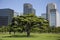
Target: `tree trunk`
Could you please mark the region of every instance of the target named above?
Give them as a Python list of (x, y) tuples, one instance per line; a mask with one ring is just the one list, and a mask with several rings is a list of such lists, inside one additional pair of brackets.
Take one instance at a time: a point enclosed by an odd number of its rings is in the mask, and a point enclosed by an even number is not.
[(11, 31), (9, 31), (9, 34), (11, 34)]
[(31, 30), (27, 29), (27, 37), (31, 36), (30, 35), (30, 31)]
[(14, 36), (16, 32), (14, 30)]
[(27, 37), (31, 36), (30, 35), (30, 30), (31, 24), (29, 23), (27, 23), (27, 28), (26, 26), (27, 33)]

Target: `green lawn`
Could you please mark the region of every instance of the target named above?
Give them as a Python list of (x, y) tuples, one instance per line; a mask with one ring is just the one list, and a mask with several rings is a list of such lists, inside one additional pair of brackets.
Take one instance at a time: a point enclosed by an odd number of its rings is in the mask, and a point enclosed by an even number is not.
[(13, 33), (10, 35), (7, 33), (2, 33), (4, 34), (0, 33), (0, 40), (60, 40), (60, 34), (56, 34), (48, 33), (31, 33), (31, 36), (30, 37), (26, 37), (26, 34), (24, 33), (16, 33), (14, 36)]

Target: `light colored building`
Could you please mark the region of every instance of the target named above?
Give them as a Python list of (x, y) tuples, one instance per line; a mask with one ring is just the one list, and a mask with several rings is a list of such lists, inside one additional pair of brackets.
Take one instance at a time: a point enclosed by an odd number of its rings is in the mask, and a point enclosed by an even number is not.
[(46, 8), (46, 18), (49, 22), (50, 27), (51, 26), (55, 26), (56, 27), (60, 26), (59, 18), (59, 14), (55, 3), (49, 3)]
[(14, 12), (14, 17), (16, 17), (20, 15), (19, 12)]
[(23, 11), (24, 13), (22, 14), (33, 14), (31, 13), (35, 14), (35, 10), (31, 4), (29, 3), (25, 3), (23, 7)]
[(46, 19), (46, 13), (42, 13), (41, 16), (42, 18)]
[(0, 9), (0, 26), (6, 26), (10, 24), (11, 24), (13, 16), (14, 16), (14, 11), (11, 9), (7, 9), (9, 8), (5, 9)]
[(57, 24), (56, 22), (58, 28), (60, 25), (60, 15), (58, 11), (56, 12), (57, 14), (57, 18), (56, 16), (57, 20), (56, 18)]

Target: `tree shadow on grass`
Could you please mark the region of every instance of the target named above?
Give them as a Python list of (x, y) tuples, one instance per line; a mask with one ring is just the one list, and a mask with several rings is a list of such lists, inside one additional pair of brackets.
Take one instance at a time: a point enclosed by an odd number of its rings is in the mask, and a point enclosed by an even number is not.
[[(27, 35), (12, 35), (8, 36), (3, 36), (3, 38), (22, 38), (27, 37)], [(36, 37), (38, 36), (32, 35), (28, 36), (30, 37)]]
[(58, 39), (56, 40), (60, 40), (60, 36), (56, 38)]
[(58, 40), (60, 40), (60, 36), (46, 36), (51, 38), (52, 37), (53, 37), (57, 39)]
[(0, 40), (2, 40), (1, 38)]
[(56, 39), (59, 40), (60, 40), (60, 39)]

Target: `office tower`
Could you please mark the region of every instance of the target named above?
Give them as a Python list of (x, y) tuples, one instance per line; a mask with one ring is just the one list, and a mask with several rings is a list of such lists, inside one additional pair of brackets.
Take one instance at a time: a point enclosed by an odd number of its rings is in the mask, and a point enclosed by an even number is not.
[(5, 8), (7, 9), (0, 9), (0, 26), (6, 26), (10, 24), (11, 24), (13, 16), (14, 16), (14, 11), (11, 9)]
[(49, 3), (46, 8), (46, 18), (49, 22), (50, 27), (51, 26), (55, 26), (56, 27), (60, 26), (58, 20), (59, 22), (59, 14), (55, 3)]
[(46, 19), (46, 13), (42, 13), (41, 16), (42, 18)]
[(29, 3), (25, 3), (23, 7), (24, 7), (23, 10), (24, 13), (22, 14), (35, 14), (35, 10), (31, 4)]
[(35, 16), (36, 10), (35, 9), (32, 9), (32, 12)]

